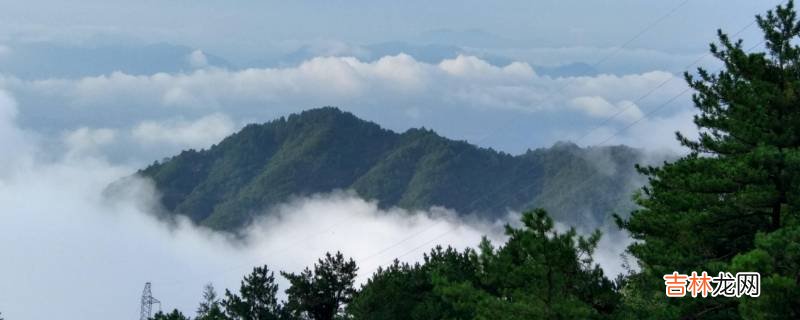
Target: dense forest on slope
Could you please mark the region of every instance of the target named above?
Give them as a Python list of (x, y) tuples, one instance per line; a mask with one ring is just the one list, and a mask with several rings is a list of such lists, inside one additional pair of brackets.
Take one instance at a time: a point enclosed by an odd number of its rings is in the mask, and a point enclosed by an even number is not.
[(251, 124), (206, 150), (189, 150), (139, 171), (140, 175), (151, 178), (161, 193), (163, 206), (171, 212), (186, 215), (196, 222), (218, 229), (236, 229), (269, 207), (293, 197), (342, 189), (353, 190), (362, 197), (377, 200), (382, 207), (396, 206), (409, 209), (423, 209), (433, 206), (443, 206), (464, 214), (474, 214), (491, 218), (506, 214), (509, 209), (520, 210), (534, 206), (548, 209), (557, 220), (593, 227), (606, 221), (611, 213), (627, 210), (630, 205), (630, 193), (637, 185), (634, 164), (641, 160), (640, 151), (624, 146), (582, 148), (570, 143), (558, 143), (551, 148), (534, 150), (515, 156), (442, 137), (428, 129), (412, 129), (399, 134), (331, 107), (305, 111), (262, 124)]
[[(678, 141), (690, 151), (685, 157), (657, 166), (641, 166), (637, 169), (648, 177), (648, 183), (636, 197), (637, 208), (628, 218), (617, 217), (616, 222), (637, 240), (628, 246), (628, 254), (641, 267), (611, 281), (592, 259), (602, 234), (597, 232), (585, 237), (572, 230), (559, 232), (545, 210), (537, 209), (521, 214), (522, 228), (506, 226), (507, 242), (496, 247), (485, 239), (474, 249), (435, 248), (419, 263), (407, 264), (398, 261), (376, 272), (357, 290), (353, 280), (358, 270), (354, 261), (345, 259), (342, 253), (329, 254), (299, 274), (281, 272), (290, 282), (286, 302), (278, 302), (275, 278), (266, 266), (257, 268), (241, 282), (240, 296), (227, 290), (223, 299), (216, 299), (210, 286), (195, 319), (548, 319), (800, 319), (800, 129), (800, 45), (800, 23), (792, 0), (756, 19), (765, 37), (766, 52), (750, 53), (722, 32), (710, 52), (726, 66), (716, 74), (700, 69), (696, 76), (686, 75), (698, 113), (693, 122), (702, 130), (697, 140), (678, 134)], [(170, 314), (159, 313), (153, 320), (189, 319), (176, 309)]]

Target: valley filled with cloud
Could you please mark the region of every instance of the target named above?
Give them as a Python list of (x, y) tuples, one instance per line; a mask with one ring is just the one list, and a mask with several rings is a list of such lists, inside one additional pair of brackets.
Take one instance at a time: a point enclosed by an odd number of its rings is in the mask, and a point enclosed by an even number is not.
[[(269, 214), (236, 234), (216, 231), (194, 225), (186, 218), (170, 219), (162, 215), (153, 186), (147, 180), (138, 180), (122, 193), (108, 194), (107, 186), (137, 171), (130, 163), (109, 161), (109, 152), (165, 153), (186, 148), (205, 148), (236, 130), (238, 125), (220, 109), (209, 115), (192, 120), (146, 120), (134, 122), (133, 127), (109, 128), (81, 127), (61, 133), (52, 141), (46, 133), (19, 125), (21, 105), (8, 91), (0, 91), (0, 149), (4, 155), (0, 172), (0, 231), (0, 249), (4, 255), (3, 273), (15, 276), (4, 278), (4, 285), (17, 288), (0, 294), (4, 314), (26, 319), (47, 317), (52, 311), (14, 302), (48, 299), (48, 305), (76, 318), (89, 319), (120, 318), (136, 311), (142, 282), (155, 282), (154, 291), (163, 298), (162, 308), (192, 310), (198, 301), (203, 284), (210, 282), (219, 288), (236, 288), (240, 277), (255, 265), (266, 264), (274, 270), (295, 272), (313, 263), (326, 252), (340, 250), (357, 261), (360, 269), (358, 282), (362, 282), (380, 266), (386, 266), (394, 260), (419, 261), (428, 249), (441, 244), (458, 248), (475, 247), (484, 235), (497, 244), (504, 242), (503, 224), (519, 224), (517, 213), (509, 212), (508, 217), (495, 221), (460, 216), (451, 210), (434, 207), (424, 211), (410, 211), (395, 208), (381, 209), (376, 204), (347, 191), (339, 191), (296, 199), (268, 210)], [(615, 230), (610, 230), (595, 258), (611, 274), (625, 272), (619, 258), (629, 240)], [(472, 77), (480, 67), (501, 79), (506, 73), (532, 75), (527, 67), (496, 68), (471, 60), (478, 65), (462, 66), (454, 60), (437, 71), (441, 77), (449, 77), (449, 71)], [(101, 85), (112, 85), (120, 75), (111, 75)], [(361, 66), (376, 75), (381, 66)], [(222, 76), (236, 78), (235, 74), (217, 69)], [(101, 308), (86, 308), (84, 301), (91, 301)], [(188, 105), (171, 106), (162, 104), (162, 108), (192, 108)], [(563, 222), (558, 228), (565, 231), (569, 226)], [(82, 105), (88, 108), (103, 108), (99, 105)], [(139, 80), (150, 81), (160, 75)]]
[[(240, 277), (255, 265), (267, 264), (274, 270), (299, 271), (329, 251), (339, 250), (359, 261), (361, 282), (381, 265), (389, 265), (394, 258), (415, 262), (430, 247), (443, 242), (459, 248), (476, 245), (484, 234), (495, 241), (503, 239), (501, 220), (497, 224), (466, 220), (441, 207), (422, 212), (410, 212), (400, 209), (382, 210), (372, 203), (344, 191), (298, 199), (272, 209), (273, 214), (251, 225), (239, 234), (222, 233), (194, 225), (183, 217), (171, 222), (158, 214), (155, 190), (147, 181), (138, 181), (124, 193), (108, 196), (105, 192), (109, 184), (130, 175), (136, 169), (112, 164), (94, 156), (64, 154), (52, 161), (39, 156), (44, 152), (36, 137), (16, 126), (14, 100), (6, 92), (0, 92), (0, 127), (3, 157), (0, 173), (0, 249), (3, 253), (3, 285), (14, 290), (5, 290), (0, 296), (4, 314), (26, 319), (47, 318), (55, 308), (72, 318), (91, 319), (123, 318), (137, 311), (137, 301), (143, 283), (149, 281), (156, 283), (154, 290), (163, 297), (163, 308), (194, 309), (203, 285), (209, 281), (220, 288), (236, 288)], [(48, 300), (48, 308), (34, 308), (24, 301), (37, 301)], [(102, 307), (85, 308), (85, 300)]]
[[(445, 208), (411, 211), (395, 208), (384, 209), (346, 190), (299, 199), (266, 210), (270, 213), (237, 234), (215, 231), (192, 224), (187, 218), (169, 219), (162, 215), (157, 192), (147, 180), (138, 181), (126, 193), (107, 196), (108, 185), (135, 172), (140, 166), (190, 148), (207, 148), (251, 122), (261, 122), (313, 107), (333, 105), (400, 132), (413, 127), (432, 127), (446, 136), (513, 153), (585, 136), (579, 144), (626, 144), (670, 152), (676, 149), (671, 133), (691, 117), (686, 98), (663, 112), (644, 119), (644, 114), (686, 88), (683, 80), (671, 72), (655, 70), (640, 73), (569, 76), (542, 75), (528, 62), (510, 62), (501, 66), (474, 55), (458, 55), (435, 62), (424, 62), (404, 53), (369, 59), (346, 56), (318, 56), (287, 66), (242, 68), (214, 67), (200, 50), (184, 56), (191, 69), (166, 73), (140, 74), (121, 72), (75, 77), (22, 78), (10, 73), (0, 75), (0, 126), (3, 156), (0, 171), (0, 214), (0, 248), (4, 254), (5, 285), (19, 289), (0, 294), (2, 312), (23, 319), (45, 318), (51, 311), (11, 302), (40, 300), (44, 291), (50, 308), (57, 308), (74, 318), (93, 319), (121, 318), (136, 311), (142, 283), (152, 281), (157, 296), (163, 296), (163, 309), (193, 310), (205, 283), (211, 282), (220, 289), (237, 287), (239, 279), (255, 265), (268, 264), (272, 270), (300, 271), (328, 251), (340, 250), (359, 264), (359, 282), (395, 259), (418, 262), (429, 248), (442, 243), (458, 248), (475, 247), (484, 235), (496, 243), (504, 241), (503, 224), (518, 223), (518, 213), (509, 212), (506, 219), (491, 221), (465, 217)], [(610, 226), (595, 259), (611, 274), (625, 272), (619, 257), (630, 240)], [(643, 121), (642, 126), (618, 131), (634, 121)], [(102, 307), (85, 309), (85, 300)], [(590, 132), (585, 129), (613, 117)], [(568, 223), (559, 223), (560, 230), (567, 230)]]
[[(413, 2), (388, 8), (369, 1), (314, 6), (304, 2), (281, 3), (269, 1), (243, 4), (243, 8), (203, 0), (190, 9), (181, 2), (159, 3), (161, 10), (152, 11), (153, 1), (126, 4), (91, 0), (63, 8), (51, 0), (11, 4), (0, 13), (0, 279), (4, 289), (0, 293), (0, 311), (6, 319), (47, 319), (58, 309), (68, 319), (120, 319), (137, 314), (142, 285), (150, 281), (163, 309), (195, 310), (204, 284), (213, 283), (219, 291), (238, 288), (242, 275), (265, 263), (274, 271), (299, 272), (329, 251), (339, 250), (359, 263), (358, 284), (395, 259), (414, 263), (435, 246), (476, 247), (484, 236), (497, 245), (505, 241), (504, 225), (519, 225), (520, 212), (508, 209), (505, 216), (489, 221), (478, 212), (460, 212), (437, 206), (412, 210), (379, 205), (378, 199), (365, 199), (349, 189), (301, 195), (249, 214), (258, 217), (238, 231), (213, 230), (167, 211), (152, 180), (132, 176), (149, 164), (164, 163), (185, 150), (207, 150), (248, 125), (268, 122), (313, 108), (332, 106), (401, 134), (415, 128), (431, 129), (443, 137), (501, 152), (500, 156), (537, 157), (536, 151), (573, 145), (586, 148), (591, 169), (612, 177), (615, 163), (610, 151), (596, 147), (625, 145), (641, 154), (644, 164), (655, 164), (687, 153), (675, 139), (675, 131), (694, 138), (699, 132), (692, 120), (696, 113), (683, 72), (695, 73), (698, 66), (715, 71), (723, 65), (705, 52), (718, 26), (759, 47), (755, 28), (742, 22), (773, 4), (737, 0), (730, 2), (731, 12), (706, 19), (698, 14), (716, 7), (702, 2), (644, 4), (629, 0), (606, 4), (569, 1), (562, 7), (549, 0), (533, 5), (514, 0), (488, 8), (485, 2)], [(632, 239), (611, 222), (610, 213), (598, 219), (603, 236), (594, 257), (609, 278), (639, 268), (623, 254)], [(551, 197), (582, 193), (587, 189), (557, 186)], [(646, 182), (640, 177), (617, 182), (620, 188), (637, 188)], [(556, 221), (556, 229), (564, 232), (581, 221)], [(128, 187), (117, 190), (108, 187), (124, 179)], [(277, 275), (282, 293), (289, 282)], [(620, 18), (620, 10), (631, 10), (630, 17)], [(631, 200), (617, 208), (633, 208)], [(586, 236), (593, 230), (578, 229)]]

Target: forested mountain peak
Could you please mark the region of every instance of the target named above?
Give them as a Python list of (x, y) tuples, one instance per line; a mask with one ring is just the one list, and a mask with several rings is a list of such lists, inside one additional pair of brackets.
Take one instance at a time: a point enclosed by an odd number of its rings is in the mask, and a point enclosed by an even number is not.
[(410, 209), (423, 209), (432, 206), (442, 206), (462, 213), (494, 218), (504, 215), (509, 210), (521, 210), (532, 206), (549, 208), (556, 218), (580, 225), (595, 226), (605, 221), (611, 212), (630, 205), (629, 193), (636, 185), (631, 183), (636, 176), (633, 167), (640, 154), (638, 150), (626, 147), (581, 148), (571, 142), (560, 142), (549, 148), (539, 149), (517, 156), (445, 138), (430, 129), (413, 128), (399, 134), (332, 106), (304, 111), (261, 124), (250, 124), (207, 150), (189, 150), (143, 169), (138, 174), (152, 179), (162, 195), (162, 203), (167, 211), (188, 216), (196, 222), (220, 229), (234, 229), (245, 224), (268, 208), (292, 197), (349, 188), (363, 197), (377, 201), (382, 207), (395, 206)]

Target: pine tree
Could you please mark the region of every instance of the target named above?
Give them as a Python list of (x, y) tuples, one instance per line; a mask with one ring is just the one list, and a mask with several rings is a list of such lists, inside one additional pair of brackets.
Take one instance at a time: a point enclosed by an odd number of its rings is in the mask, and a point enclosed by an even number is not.
[(200, 304), (198, 308), (197, 313), (196, 320), (223, 320), (228, 319), (223, 312), (221, 307), (220, 302), (217, 298), (216, 292), (212, 284), (210, 283), (204, 287), (203, 296), (203, 300)]
[(556, 232), (552, 221), (543, 210), (526, 211), (522, 216), (523, 228), (506, 228), (509, 240), (498, 249), (484, 238), (477, 251), (467, 248), (462, 253), (454, 249), (437, 247), (425, 256), (424, 263), (412, 266), (396, 263), (372, 276), (357, 295), (348, 311), (355, 319), (602, 319), (612, 317), (619, 303), (619, 297), (612, 282), (605, 277), (601, 269), (593, 261), (592, 256), (600, 237), (599, 232), (587, 237), (578, 236), (575, 230)]
[(189, 320), (191, 319), (182, 314), (179, 310), (175, 309), (171, 312), (166, 314), (161, 311), (158, 312), (150, 319), (155, 320)]
[(438, 246), (424, 256), (424, 262), (411, 265), (397, 261), (385, 268), (379, 268), (355, 296), (353, 301), (347, 308), (348, 314), (357, 319), (391, 320), (410, 319), (452, 319), (469, 318), (470, 313), (462, 310), (456, 310), (454, 305), (446, 301), (436, 292), (433, 280), (434, 273), (441, 278), (445, 278), (452, 282), (478, 282), (478, 265), (471, 248), (461, 252), (451, 247), (444, 249)]
[[(691, 151), (687, 156), (659, 167), (639, 167), (640, 171), (649, 177), (649, 183), (636, 198), (641, 208), (620, 224), (638, 241), (628, 249), (638, 260), (643, 270), (631, 278), (625, 291), (628, 308), (636, 316), (734, 318), (740, 317), (738, 303), (748, 299), (665, 299), (663, 275), (675, 271), (685, 273), (706, 271), (710, 274), (736, 269), (731, 263), (737, 255), (746, 255), (757, 246), (756, 239), (796, 226), (800, 192), (800, 90), (800, 47), (795, 45), (800, 38), (800, 28), (792, 1), (787, 4), (756, 18), (765, 38), (766, 52), (750, 53), (744, 49), (742, 40), (732, 41), (723, 31), (718, 32), (719, 44), (711, 44), (710, 51), (725, 67), (715, 74), (700, 68), (695, 77), (686, 72), (686, 80), (694, 91), (693, 102), (699, 112), (694, 121), (700, 130), (699, 138), (694, 140), (678, 133), (678, 140)], [(796, 270), (771, 270), (769, 264), (750, 264), (758, 268), (744, 271), (789, 273), (795, 284), (800, 279)]]
[(605, 277), (602, 270), (593, 260), (592, 256), (601, 235), (598, 231), (588, 237), (579, 236), (574, 229), (563, 232), (556, 231), (552, 220), (544, 210), (538, 209), (522, 214), (523, 228), (505, 227), (510, 240), (495, 250), (487, 240), (480, 245), (480, 252), (476, 259), (480, 272), (478, 281), (465, 281), (451, 278), (439, 272), (434, 272), (435, 291), (465, 313), (459, 318), (538, 319), (598, 319), (611, 317), (619, 301), (612, 282)]
[(755, 319), (800, 319), (800, 286), (798, 282), (800, 271), (800, 225), (795, 224), (789, 227), (785, 227), (775, 232), (757, 235), (755, 243), (756, 249), (736, 257), (732, 260), (732, 271), (744, 271), (759, 270), (762, 274), (761, 294), (758, 298), (741, 300), (739, 311), (744, 318)]
[(298, 318), (310, 318), (316, 320), (330, 320), (342, 314), (346, 305), (350, 303), (355, 293), (354, 282), (358, 268), (352, 259), (346, 260), (340, 251), (333, 255), (327, 252), (324, 259), (319, 259), (318, 263), (315, 263), (313, 272), (307, 268), (299, 274), (281, 272), (281, 274), (289, 280), (292, 285), (286, 291), (288, 296), (286, 306), (292, 316)]
[(225, 294), (225, 298), (221, 303), (228, 317), (234, 320), (273, 320), (280, 319), (281, 309), (277, 301), (277, 294), (278, 286), (275, 282), (274, 273), (269, 271), (267, 266), (254, 268), (251, 274), (245, 276), (241, 283), (238, 295), (226, 290)]

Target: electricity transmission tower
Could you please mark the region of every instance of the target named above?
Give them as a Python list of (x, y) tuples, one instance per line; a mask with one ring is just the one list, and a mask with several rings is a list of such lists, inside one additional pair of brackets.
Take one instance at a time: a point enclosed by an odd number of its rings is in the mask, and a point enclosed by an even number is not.
[(160, 301), (153, 297), (151, 291), (151, 283), (147, 282), (144, 288), (141, 299), (141, 303), (140, 320), (149, 320), (152, 315), (152, 307), (154, 304), (158, 304), (160, 310)]

